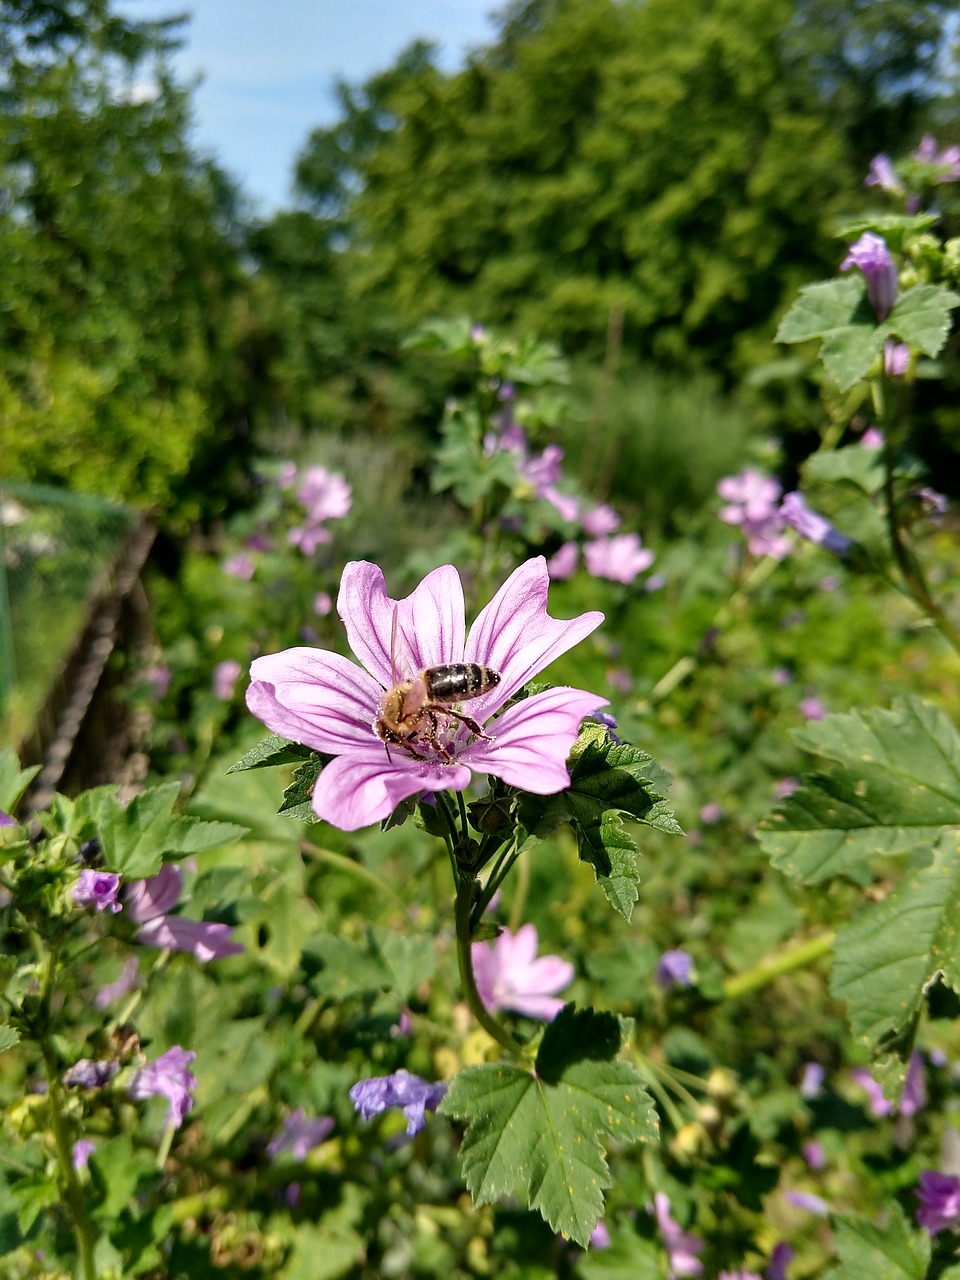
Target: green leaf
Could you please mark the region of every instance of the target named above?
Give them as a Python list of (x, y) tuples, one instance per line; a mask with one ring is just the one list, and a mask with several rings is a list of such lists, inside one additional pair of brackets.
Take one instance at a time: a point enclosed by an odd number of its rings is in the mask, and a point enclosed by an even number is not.
[(439, 1109), (445, 1115), (469, 1122), (460, 1150), (464, 1176), (476, 1205), (491, 1203), (503, 1195), (516, 1194), (541, 1214), (553, 1229), (584, 1246), (603, 1210), (602, 1190), (611, 1184), (602, 1143), (603, 1138), (624, 1142), (656, 1139), (657, 1122), (652, 1102), (632, 1065), (612, 1059), (620, 1043), (619, 1025), (614, 1015), (566, 1006), (546, 1029), (533, 1072), (507, 1063), (466, 1068), (455, 1077)]
[(315, 824), (320, 821), (313, 809), (311, 802), (314, 786), (323, 766), (323, 759), (312, 752), (310, 758), (306, 760), (294, 771), (293, 780), (283, 793), (283, 800), (277, 813), (305, 824)]
[(11, 1189), (11, 1194), (17, 1205), (17, 1219), (21, 1234), (26, 1235), (42, 1211), (60, 1201), (60, 1193), (56, 1181), (37, 1172), (17, 1182)]
[(270, 734), (262, 739), (226, 770), (227, 774), (248, 770), (301, 762), (313, 754), (310, 748), (291, 742), (277, 734)]
[(129, 878), (142, 878), (157, 874), (165, 854), (182, 857), (218, 847), (245, 834), (247, 828), (226, 822), (205, 822), (195, 818), (175, 815), (172, 810), (179, 797), (180, 783), (172, 782), (148, 789), (137, 795), (124, 807), (110, 793), (99, 795), (96, 813), (96, 822), (102, 845), (105, 868)]
[(519, 809), (520, 821), (530, 834), (540, 840), (566, 822), (575, 832), (581, 860), (591, 863), (611, 904), (628, 920), (639, 893), (638, 847), (623, 825), (623, 815), (670, 834), (683, 834), (671, 807), (655, 787), (669, 785), (669, 777), (648, 754), (626, 744), (613, 744), (601, 726), (593, 725), (579, 741), (570, 762), (571, 787), (553, 796), (523, 796)]
[(826, 1280), (908, 1280), (922, 1280), (926, 1276), (931, 1252), (931, 1238), (923, 1231), (909, 1227), (901, 1207), (894, 1202), (886, 1209), (886, 1221), (882, 1227), (864, 1218), (831, 1218), (839, 1264), (828, 1271)]
[(902, 698), (889, 709), (877, 708), (830, 716), (793, 734), (800, 746), (837, 764), (831, 771), (803, 778), (803, 786), (789, 798), (778, 812), (760, 824), (758, 839), (777, 867), (798, 880), (813, 884), (842, 873), (861, 880), (871, 858), (905, 853), (920, 846), (932, 848), (945, 828), (960, 826), (960, 738), (943, 712), (914, 698)]
[(20, 1033), (13, 1027), (5, 1023), (0, 1023), (0, 1053), (1, 1053), (13, 1047), (20, 1042)]
[(864, 232), (869, 231), (884, 237), (891, 248), (897, 250), (905, 233), (913, 232), (920, 234), (934, 225), (938, 219), (937, 214), (891, 214), (873, 214), (855, 219), (840, 226), (834, 234), (839, 238), (849, 241), (857, 240)]
[(960, 305), (960, 296), (940, 285), (919, 284), (906, 291), (899, 299), (878, 331), (884, 340), (889, 337), (898, 337), (930, 357), (936, 356), (943, 347), (951, 327), (950, 311)]
[(21, 770), (18, 757), (11, 747), (0, 748), (0, 810), (10, 814), (32, 780), (40, 770), (40, 765)]
[(852, 386), (866, 371), (882, 349), (883, 340), (866, 296), (866, 282), (859, 274), (805, 286), (781, 322), (774, 339), (779, 342), (791, 343), (820, 338), (822, 342), (820, 355), (826, 369), (844, 391)]
[(960, 841), (955, 830), (941, 838), (930, 864), (911, 870), (882, 902), (868, 907), (837, 932), (831, 981), (831, 994), (847, 1003), (853, 1033), (874, 1048), (882, 1046), (916, 1016), (928, 986), (941, 974), (954, 991), (960, 992)]
[(864, 448), (860, 443), (842, 448), (811, 455), (802, 466), (803, 475), (809, 480), (831, 483), (847, 482), (855, 486), (867, 495), (875, 495), (883, 488), (885, 474), (880, 450)]
[(131, 1134), (122, 1134), (98, 1143), (90, 1157), (89, 1166), (92, 1182), (102, 1197), (102, 1202), (96, 1207), (96, 1216), (106, 1226), (111, 1225), (120, 1214), (136, 1191), (140, 1178), (152, 1176), (156, 1171), (155, 1161), (144, 1151), (135, 1151)]

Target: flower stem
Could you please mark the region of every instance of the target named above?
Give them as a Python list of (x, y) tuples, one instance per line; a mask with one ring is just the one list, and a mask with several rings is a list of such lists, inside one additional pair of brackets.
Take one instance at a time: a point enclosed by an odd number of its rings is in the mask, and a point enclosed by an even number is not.
[(835, 940), (835, 934), (830, 931), (777, 954), (766, 957), (753, 968), (727, 979), (723, 984), (723, 994), (725, 999), (737, 999), (758, 989), (782, 975), (807, 966), (829, 953)]
[(488, 1011), (481, 1000), (473, 971), (471, 951), (471, 931), (470, 924), (475, 881), (465, 876), (457, 884), (455, 915), (458, 959), (460, 974), (466, 1002), (479, 1023), (497, 1043), (512, 1053), (518, 1053), (522, 1047), (519, 1043)]

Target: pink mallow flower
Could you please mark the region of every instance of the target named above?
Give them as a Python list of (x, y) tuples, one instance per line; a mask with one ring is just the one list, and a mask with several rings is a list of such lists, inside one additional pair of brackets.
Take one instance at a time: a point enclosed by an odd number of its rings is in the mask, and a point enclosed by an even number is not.
[(625, 533), (588, 542), (584, 546), (584, 555), (588, 572), (594, 577), (603, 578), (627, 584), (632, 583), (639, 574), (649, 568), (655, 557), (654, 552), (641, 546), (640, 536), (636, 533)]
[(936, 138), (929, 134), (923, 136), (917, 148), (912, 154), (913, 159), (932, 166), (939, 171), (932, 180), (938, 183), (947, 183), (960, 181), (960, 147), (955, 145), (947, 147), (938, 152)]
[(213, 676), (212, 686), (215, 696), (222, 701), (228, 701), (232, 699), (236, 682), (242, 672), (242, 665), (234, 659), (227, 659), (216, 665)]
[(740, 526), (751, 554), (781, 560), (789, 553), (791, 545), (790, 540), (783, 532), (783, 524), (779, 511), (782, 488), (778, 481), (754, 468), (747, 467), (739, 474), (721, 478), (716, 487), (718, 494), (728, 503), (719, 512), (720, 519), (729, 524)]
[(199, 963), (243, 953), (244, 947), (232, 939), (233, 927), (222, 923), (198, 921), (168, 913), (176, 906), (182, 887), (182, 873), (178, 865), (167, 863), (155, 877), (134, 883), (127, 891), (127, 910), (129, 917), (141, 926), (135, 940), (142, 945), (191, 952)]
[(607, 504), (601, 504), (583, 515), (581, 522), (583, 530), (589, 537), (596, 538), (604, 537), (615, 532), (621, 524), (621, 519), (614, 509)]
[(79, 876), (71, 891), (73, 902), (80, 908), (95, 908), (99, 912), (109, 909), (113, 913), (119, 912), (122, 908), (121, 904), (116, 900), (122, 878), (117, 874), (88, 868), (81, 871)]
[(352, 488), (341, 474), (331, 472), (322, 466), (309, 466), (304, 473), (302, 481), (296, 492), (297, 499), (307, 513), (311, 523), (316, 524), (329, 519), (342, 518), (348, 514), (352, 501)]
[[(537, 556), (515, 570), (465, 636), (463, 588), (457, 570), (447, 564), (430, 573), (408, 598), (396, 601), (387, 596), (382, 570), (368, 562), (350, 562), (344, 569), (337, 606), (351, 648), (364, 667), (326, 650), (300, 647), (254, 660), (246, 704), (274, 733), (336, 757), (322, 768), (311, 799), (315, 814), (343, 830), (355, 830), (386, 818), (402, 800), (417, 793), (466, 789), (474, 770), (535, 794), (555, 794), (570, 785), (566, 762), (583, 717), (607, 704), (607, 699), (583, 690), (561, 686), (532, 696), (503, 711), (504, 705), (534, 676), (597, 628), (604, 615), (591, 611), (567, 622), (551, 619), (546, 610), (549, 579), (545, 559)], [(434, 713), (435, 729), (426, 724), (405, 748), (385, 745), (376, 728), (386, 693), (426, 668), (462, 662), (478, 664), (500, 674), (500, 682), (468, 703), (469, 715), (485, 730), (482, 738), (441, 708)]]
[(180, 1125), (194, 1103), (190, 1091), (197, 1087), (197, 1081), (188, 1068), (197, 1056), (194, 1052), (185, 1050), (179, 1046), (174, 1046), (152, 1062), (137, 1070), (131, 1080), (128, 1092), (133, 1099), (141, 1100), (154, 1096), (165, 1096), (169, 1103), (167, 1122), (175, 1127)]
[(576, 542), (568, 541), (561, 546), (547, 562), (547, 568), (551, 580), (566, 580), (573, 576), (577, 569), (579, 556), (579, 549)]
[(570, 984), (575, 972), (573, 965), (557, 956), (537, 957), (538, 935), (534, 924), (524, 924), (515, 935), (504, 929), (492, 944), (477, 942), (472, 944), (471, 957), (478, 991), (485, 1007), (492, 1012), (501, 1009), (507, 1009), (534, 1018), (551, 1021), (559, 1012), (565, 1003), (554, 994)]
[(880, 153), (873, 158), (864, 185), (875, 186), (890, 193), (899, 195), (904, 193), (905, 188), (890, 159), (886, 154)]
[(686, 1232), (672, 1219), (670, 1200), (666, 1193), (657, 1192), (654, 1197), (654, 1210), (658, 1226), (668, 1255), (670, 1280), (677, 1280), (681, 1277), (700, 1276), (703, 1272), (703, 1265), (698, 1256), (705, 1246), (703, 1240)]
[(955, 1229), (960, 1227), (960, 1178), (932, 1170), (926, 1170), (920, 1174), (918, 1187), (913, 1191), (920, 1203), (916, 1216), (917, 1223), (932, 1236), (945, 1229)]

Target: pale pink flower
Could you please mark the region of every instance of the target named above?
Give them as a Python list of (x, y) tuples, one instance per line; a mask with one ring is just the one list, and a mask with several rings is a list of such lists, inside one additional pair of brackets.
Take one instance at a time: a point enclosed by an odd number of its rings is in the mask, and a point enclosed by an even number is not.
[(671, 1215), (671, 1205), (669, 1197), (663, 1191), (654, 1194), (654, 1210), (659, 1229), (668, 1255), (669, 1265), (669, 1280), (677, 1280), (681, 1277), (700, 1276), (703, 1272), (703, 1265), (698, 1256), (704, 1247), (703, 1239), (684, 1232)]
[(175, 1127), (180, 1125), (194, 1103), (190, 1091), (197, 1087), (197, 1080), (187, 1068), (196, 1059), (196, 1053), (184, 1050), (181, 1046), (174, 1046), (152, 1062), (137, 1070), (131, 1080), (128, 1092), (133, 1099), (140, 1100), (159, 1095), (166, 1097), (169, 1104), (167, 1122)]
[(573, 965), (557, 956), (537, 956), (538, 936), (534, 924), (524, 924), (515, 935), (504, 929), (492, 944), (477, 942), (472, 944), (471, 957), (478, 990), (485, 1007), (491, 1011), (506, 1009), (534, 1018), (550, 1020), (556, 1016), (565, 1003), (554, 994), (570, 984), (575, 974)]
[(223, 565), (223, 571), (227, 575), (240, 580), (251, 580), (255, 571), (255, 562), (247, 553), (239, 553), (228, 558)]
[(315, 613), (319, 616), (326, 616), (331, 612), (333, 605), (330, 595), (326, 592), (320, 592), (315, 595), (313, 605)]
[(547, 562), (547, 568), (551, 580), (566, 580), (573, 576), (578, 566), (579, 550), (577, 543), (569, 540), (561, 546)]
[(214, 959), (242, 953), (246, 948), (232, 940), (232, 926), (222, 923), (199, 921), (176, 915), (163, 915), (148, 921), (142, 925), (137, 934), (137, 940), (140, 944), (189, 952), (202, 964)]
[(242, 667), (240, 663), (232, 658), (217, 664), (214, 670), (212, 685), (215, 696), (222, 701), (229, 701), (233, 696), (236, 682), (242, 672)]
[(720, 519), (727, 523), (741, 527), (751, 554), (781, 560), (788, 554), (791, 546), (790, 538), (786, 535), (779, 509), (782, 488), (778, 481), (754, 468), (748, 467), (738, 474), (724, 477), (716, 484), (717, 492), (728, 503), (719, 512)]
[(630, 584), (642, 572), (649, 568), (655, 558), (654, 552), (642, 547), (640, 536), (636, 533), (626, 533), (598, 539), (584, 544), (584, 555), (588, 571), (592, 576)]
[(319, 523), (325, 520), (345, 517), (350, 510), (352, 499), (352, 488), (342, 475), (331, 472), (321, 466), (310, 466), (306, 470), (295, 496), (308, 514), (311, 523)]
[(594, 538), (604, 537), (616, 531), (621, 523), (621, 519), (614, 509), (607, 504), (601, 504), (584, 514), (581, 520), (582, 528), (587, 535)]
[[(561, 687), (538, 693), (504, 710), (506, 702), (551, 662), (591, 633), (603, 619), (594, 611), (565, 622), (551, 619), (546, 610), (549, 579), (545, 559), (537, 556), (515, 570), (465, 636), (463, 589), (457, 571), (449, 564), (431, 572), (408, 598), (396, 601), (387, 596), (382, 571), (369, 562), (352, 562), (344, 568), (337, 607), (351, 648), (364, 667), (326, 650), (300, 647), (254, 660), (246, 704), (273, 732), (336, 758), (323, 766), (311, 799), (316, 815), (345, 830), (355, 830), (387, 817), (401, 800), (421, 792), (466, 789), (474, 770), (536, 794), (552, 794), (570, 785), (566, 762), (583, 718), (608, 701), (584, 690)], [(469, 712), (490, 738), (478, 738), (452, 716), (440, 725), (443, 753), (424, 737), (416, 740), (416, 755), (394, 746), (389, 752), (374, 728), (386, 691), (425, 668), (460, 662), (476, 663), (500, 673), (500, 683), (469, 703)], [(391, 652), (394, 617), (398, 644), (396, 655)]]

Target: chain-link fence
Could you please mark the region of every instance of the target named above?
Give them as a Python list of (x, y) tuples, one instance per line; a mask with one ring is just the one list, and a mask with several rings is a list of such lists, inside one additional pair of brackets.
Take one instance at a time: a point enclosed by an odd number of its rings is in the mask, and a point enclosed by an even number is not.
[(95, 601), (108, 587), (108, 577), (121, 549), (140, 519), (136, 512), (99, 499), (46, 487), (0, 481), (0, 745), (16, 745), (31, 733), (63, 668), (83, 633)]

